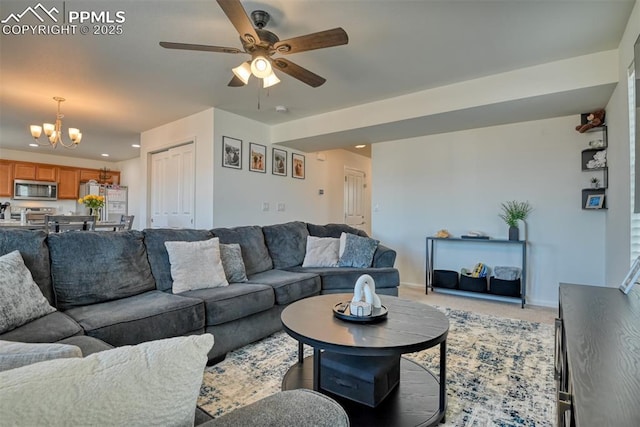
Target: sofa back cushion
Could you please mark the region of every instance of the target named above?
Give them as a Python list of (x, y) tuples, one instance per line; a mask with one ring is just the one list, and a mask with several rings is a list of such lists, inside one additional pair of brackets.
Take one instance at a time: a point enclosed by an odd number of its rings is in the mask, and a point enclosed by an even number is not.
[(268, 249), (273, 262), (273, 266), (277, 269), (283, 269), (301, 265), (305, 257), (307, 237), (309, 234), (305, 223), (296, 221), (282, 224), (271, 225), (262, 227)]
[(173, 282), (171, 274), (171, 266), (165, 244), (168, 241), (179, 241), (188, 242), (208, 240), (214, 236), (207, 230), (185, 229), (143, 229), (144, 240), (147, 250), (148, 259), (151, 267), (151, 271), (155, 280), (157, 289), (171, 292)]
[(34, 280), (50, 304), (54, 304), (55, 300), (52, 287), (51, 279), (49, 250), (46, 242), (47, 234), (41, 230), (34, 231), (30, 230), (8, 229), (0, 231), (0, 256), (7, 254), (15, 250), (19, 251), (23, 259), (26, 266), (30, 271)]
[(214, 236), (219, 237), (220, 243), (225, 244), (236, 243), (240, 245), (247, 276), (269, 270), (273, 268), (273, 263), (266, 245), (262, 228), (258, 226), (242, 226), (231, 228), (218, 228), (211, 230)]
[(367, 233), (362, 230), (360, 230), (345, 224), (334, 224), (334, 223), (323, 225), (318, 225), (307, 223), (307, 228), (309, 232), (309, 235), (319, 237), (325, 237), (340, 238), (342, 233), (346, 233), (353, 234), (364, 237), (368, 237)]
[(147, 256), (142, 233), (138, 231), (114, 232), (99, 232), (70, 232), (50, 234), (48, 238), (51, 261), (52, 280), (58, 308), (64, 310), (74, 307), (124, 298), (155, 289), (155, 283)]

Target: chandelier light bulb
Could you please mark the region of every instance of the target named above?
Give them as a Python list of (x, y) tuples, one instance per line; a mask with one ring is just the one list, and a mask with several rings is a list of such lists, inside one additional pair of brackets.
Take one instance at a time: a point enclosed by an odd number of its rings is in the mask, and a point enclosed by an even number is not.
[(30, 127), (31, 135), (36, 139), (40, 137), (42, 132), (42, 127), (37, 125), (31, 125)]
[(45, 123), (43, 126), (44, 130), (46, 136), (51, 136), (55, 129), (55, 128), (54, 124), (49, 123)]

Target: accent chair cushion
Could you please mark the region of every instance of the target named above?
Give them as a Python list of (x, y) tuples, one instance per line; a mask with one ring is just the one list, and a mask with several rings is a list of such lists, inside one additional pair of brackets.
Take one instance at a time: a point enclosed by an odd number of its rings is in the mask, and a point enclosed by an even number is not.
[(303, 267), (338, 267), (339, 256), (340, 239), (328, 237), (324, 238), (312, 236), (307, 236), (306, 251), (302, 266)]
[(42, 293), (25, 264), (19, 251), (16, 250), (0, 257), (0, 334), (7, 332), (34, 320), (56, 311), (49, 303)]
[(214, 342), (213, 335), (205, 334), (143, 343), (133, 347), (127, 346), (95, 353), (84, 358), (72, 358), (52, 360), (0, 372), (0, 420), (9, 425), (39, 425), (58, 426), (81, 425), (148, 426), (152, 425), (175, 426), (193, 425), (196, 406), (208, 353)]
[(228, 282), (233, 283), (246, 282), (247, 280), (246, 270), (242, 256), (241, 248), (239, 244), (234, 243), (232, 244), (220, 244), (220, 254), (225, 275)]
[(347, 233), (342, 233), (340, 239), (340, 247), (339, 251), (340, 257), (338, 265), (341, 267), (349, 267), (366, 268), (371, 267), (374, 255), (378, 245), (379, 241), (371, 238), (358, 236)]
[(220, 255), (219, 238), (213, 238), (205, 241), (184, 242), (166, 241), (165, 246), (168, 253), (171, 266), (171, 274), (173, 281), (172, 290), (174, 294), (196, 289), (209, 288), (223, 286), (228, 286)]
[(80, 348), (73, 345), (54, 343), (27, 343), (7, 341), (0, 341), (0, 372), (39, 362), (61, 358), (82, 357), (82, 353)]

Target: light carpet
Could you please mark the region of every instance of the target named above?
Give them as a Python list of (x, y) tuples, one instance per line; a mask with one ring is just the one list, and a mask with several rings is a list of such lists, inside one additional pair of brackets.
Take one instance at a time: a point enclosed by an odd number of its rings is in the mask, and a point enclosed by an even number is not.
[[(458, 310), (442, 309), (450, 320), (450, 329), (447, 341), (447, 383), (448, 405), (445, 426), (465, 427), (478, 426), (554, 426), (555, 386), (553, 379), (553, 327), (549, 325), (483, 315)], [(229, 353), (224, 361), (206, 369), (198, 403), (213, 416), (218, 416), (277, 392), (281, 389), (282, 378), (291, 365), (297, 362), (297, 342), (282, 331), (258, 342)], [(439, 348), (403, 355), (438, 373)], [(305, 345), (305, 353), (311, 356), (312, 350)]]

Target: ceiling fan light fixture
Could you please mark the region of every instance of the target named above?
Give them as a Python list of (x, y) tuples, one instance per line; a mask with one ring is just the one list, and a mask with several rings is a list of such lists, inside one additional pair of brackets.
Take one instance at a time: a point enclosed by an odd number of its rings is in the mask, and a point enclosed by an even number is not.
[(248, 82), (252, 71), (250, 66), (248, 62), (244, 62), (239, 66), (237, 67), (232, 69), (233, 74), (239, 79), (246, 85)]
[(251, 63), (251, 67), (250, 68), (253, 75), (259, 78), (266, 78), (272, 74), (272, 69), (271, 64), (269, 60), (263, 56), (256, 56)]
[(275, 85), (279, 83), (280, 79), (276, 76), (274, 72), (272, 70), (271, 74), (263, 79), (263, 88), (267, 88)]

